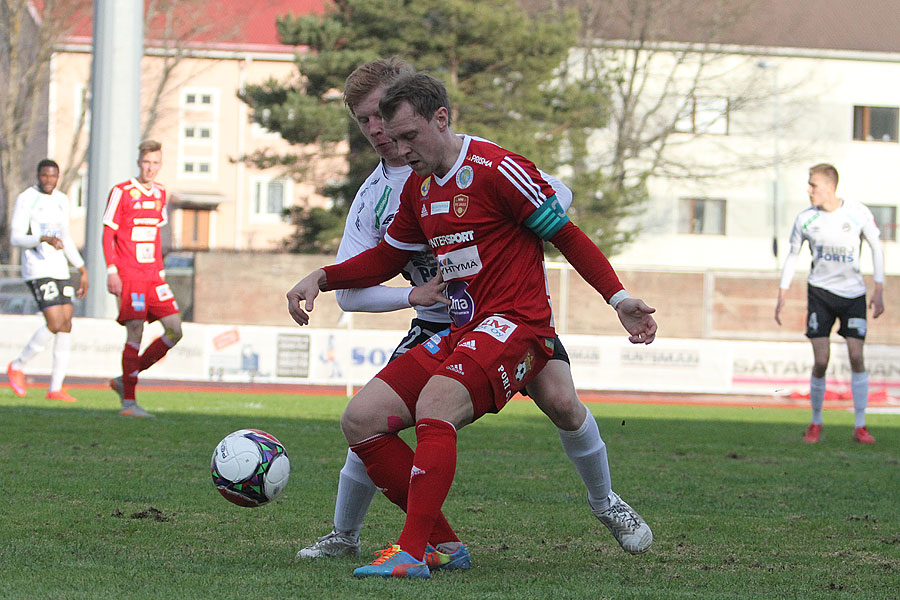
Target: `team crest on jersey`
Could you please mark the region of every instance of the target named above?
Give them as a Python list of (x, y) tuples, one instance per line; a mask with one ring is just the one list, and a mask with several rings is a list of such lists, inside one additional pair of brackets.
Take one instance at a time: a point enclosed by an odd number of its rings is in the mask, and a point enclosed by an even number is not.
[(468, 208), (469, 202), (469, 198), (467, 195), (459, 194), (453, 198), (453, 210), (455, 215), (460, 218), (465, 214)]
[(472, 184), (474, 176), (474, 172), (471, 166), (466, 165), (459, 170), (456, 175), (456, 184), (460, 189), (464, 189), (468, 187)]
[(421, 182), (420, 191), (422, 197), (427, 196), (430, 189), (431, 181), (431, 175)]
[(135, 199), (139, 198), (142, 194), (137, 190), (133, 188), (132, 188), (129, 193), (132, 198)]
[(517, 381), (521, 382), (528, 372), (532, 371), (534, 360), (534, 356), (529, 350), (518, 364), (516, 368), (515, 377)]

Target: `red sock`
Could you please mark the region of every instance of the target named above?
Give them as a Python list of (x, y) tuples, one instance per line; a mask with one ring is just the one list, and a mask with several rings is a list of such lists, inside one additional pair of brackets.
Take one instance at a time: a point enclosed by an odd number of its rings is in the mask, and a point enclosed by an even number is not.
[(421, 419), (416, 424), (417, 445), (409, 485), (407, 513), (407, 519), (398, 542), (401, 548), (416, 558), (422, 557), (427, 543), (436, 523), (437, 518), (441, 513), (441, 508), (452, 484), (455, 473), (456, 461), (456, 430), (449, 422), (435, 419)]
[[(366, 466), (367, 473), (375, 485), (381, 489), (389, 500), (406, 512), (409, 484), (414, 455), (412, 450), (397, 434), (384, 434), (350, 446)], [(434, 545), (446, 542), (456, 542), (460, 541), (442, 513), (439, 513), (428, 540)]]
[(139, 367), (139, 346), (131, 343), (126, 343), (122, 353), (123, 391), (123, 400), (135, 400), (135, 389)]
[(161, 336), (153, 341), (144, 351), (140, 356), (139, 370), (144, 371), (157, 362), (167, 353), (172, 346), (167, 337)]

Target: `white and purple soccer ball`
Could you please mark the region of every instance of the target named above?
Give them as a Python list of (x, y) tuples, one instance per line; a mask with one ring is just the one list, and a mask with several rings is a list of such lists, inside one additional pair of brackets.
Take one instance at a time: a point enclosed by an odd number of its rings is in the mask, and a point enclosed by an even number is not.
[(237, 505), (247, 507), (257, 507), (272, 501), (283, 491), (288, 481), (290, 469), (290, 463), (284, 446), (271, 434), (255, 429), (241, 429), (226, 436), (216, 447), (211, 460), (211, 473), (214, 484), (223, 497)]

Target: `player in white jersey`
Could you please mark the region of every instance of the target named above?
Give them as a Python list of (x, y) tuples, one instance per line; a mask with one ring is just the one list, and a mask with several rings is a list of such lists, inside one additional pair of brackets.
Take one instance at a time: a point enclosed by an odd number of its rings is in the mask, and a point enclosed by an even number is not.
[[(559, 351), (528, 387), (528, 392), (539, 407), (557, 427), (564, 449), (587, 487), (589, 505), (593, 513), (608, 527), (625, 550), (634, 553), (646, 551), (652, 543), (652, 532), (643, 519), (612, 491), (606, 449), (595, 419), (576, 394), (565, 350), (557, 339)], [(377, 105), (385, 89), (402, 74), (412, 72), (412, 66), (393, 58), (367, 63), (349, 75), (345, 89), (345, 101), (362, 132), (382, 159), (360, 188), (351, 206), (336, 261), (342, 262), (378, 245), (382, 240), (399, 207), (401, 191), (412, 170), (397, 154), (395, 146), (384, 133)], [(383, 312), (413, 307), (417, 314), (407, 335), (394, 352), (392, 359), (449, 327), (450, 321), (446, 305), (419, 306), (419, 298), (434, 297), (434, 290), (445, 287), (436, 277), (437, 264), (431, 252), (416, 254), (402, 271), (412, 287), (393, 287), (381, 285), (363, 289), (336, 290), (338, 303), (344, 311)], [(333, 531), (297, 553), (298, 558), (313, 558), (359, 554), (359, 533), (370, 503), (377, 490), (371, 481), (361, 460), (352, 450), (348, 450), (346, 462), (340, 473)], [(437, 548), (426, 557), (433, 568), (464, 568), (469, 558), (465, 546)], [(564, 209), (572, 203), (572, 193), (563, 183), (545, 174), (545, 178), (554, 187)]]
[[(70, 402), (77, 400), (62, 389), (70, 354), (70, 334), (72, 326), (73, 295), (83, 298), (88, 288), (88, 275), (84, 262), (69, 233), (69, 200), (64, 194), (55, 189), (59, 178), (59, 167), (55, 161), (46, 158), (37, 164), (37, 184), (22, 192), (16, 199), (11, 226), (11, 243), (22, 248), (21, 262), (23, 279), (27, 282), (45, 318), (45, 323), (32, 336), (17, 358), (10, 362), (7, 369), (9, 385), (18, 396), (26, 396), (26, 385), (23, 369), (27, 362), (46, 347), (50, 340), (54, 340), (53, 360), (50, 383), (46, 399)], [(80, 271), (80, 282), (77, 292), (70, 283), (69, 263)]]
[(822, 410), (826, 387), (825, 375), (829, 361), (830, 347), (829, 335), (836, 319), (841, 321), (838, 334), (846, 339), (851, 369), (851, 387), (855, 417), (854, 440), (861, 443), (874, 443), (875, 439), (866, 429), (865, 414), (868, 398), (868, 378), (864, 362), (863, 349), (867, 326), (866, 286), (860, 271), (861, 239), (866, 239), (871, 249), (874, 274), (874, 290), (869, 304), (874, 319), (884, 312), (883, 293), (884, 263), (879, 231), (871, 211), (861, 203), (849, 200), (842, 200), (836, 196), (838, 173), (832, 165), (822, 163), (809, 168), (808, 190), (811, 206), (800, 213), (795, 221), (790, 238), (790, 250), (783, 267), (775, 314), (776, 323), (781, 324), (780, 314), (794, 273), (797, 257), (803, 242), (807, 240), (812, 256), (812, 265), (808, 280), (807, 336), (811, 341), (814, 358), (810, 387), (812, 419), (803, 438), (804, 443), (819, 442), (822, 426)]

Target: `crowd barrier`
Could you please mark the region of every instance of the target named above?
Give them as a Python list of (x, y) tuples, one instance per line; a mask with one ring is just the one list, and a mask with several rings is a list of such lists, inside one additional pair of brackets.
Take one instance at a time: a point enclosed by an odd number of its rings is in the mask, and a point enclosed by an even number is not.
[[(573, 376), (578, 389), (709, 394), (787, 395), (808, 392), (812, 353), (808, 342), (801, 338), (794, 342), (682, 339), (659, 338), (649, 346), (630, 344), (625, 337), (594, 336), (570, 334), (562, 338), (571, 360)], [(383, 366), (406, 331), (219, 325), (184, 323), (184, 338), (165, 358), (146, 373), (147, 377), (163, 380), (356, 386), (364, 384)], [(124, 328), (109, 319), (74, 318), (69, 376), (107, 378), (121, 373), (121, 353), (125, 337)], [(866, 360), (871, 392), (900, 397), (900, 346), (866, 345)], [(35, 329), (43, 323), (42, 316), (0, 315), (0, 360), (4, 365), (17, 356)], [(832, 361), (827, 375), (831, 389), (849, 388), (850, 370), (843, 341), (835, 336), (831, 351)], [(28, 363), (27, 374), (49, 375), (51, 366), (51, 347)], [(159, 335), (162, 329), (156, 323), (145, 327), (144, 345)]]

